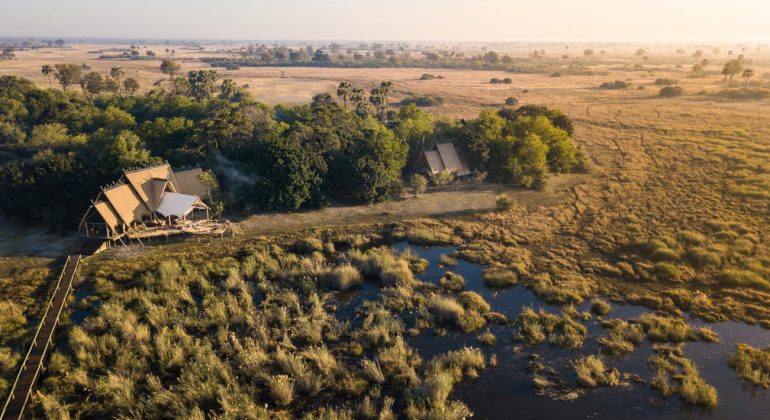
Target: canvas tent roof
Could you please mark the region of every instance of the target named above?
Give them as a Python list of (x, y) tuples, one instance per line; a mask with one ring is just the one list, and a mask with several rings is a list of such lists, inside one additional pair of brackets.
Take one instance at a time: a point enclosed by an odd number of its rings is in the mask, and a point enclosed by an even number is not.
[(156, 211), (165, 217), (170, 217), (172, 216), (182, 218), (191, 212), (196, 208), (207, 208), (197, 196), (170, 192), (166, 192), (163, 197)]
[(467, 175), (471, 172), (462, 164), (454, 146), (452, 143), (438, 143), (436, 146), (436, 150), (440, 156), (446, 171), (455, 173), (458, 175)]
[(115, 214), (110, 206), (107, 202), (101, 201), (94, 204), (94, 208), (109, 227), (113, 232), (117, 232), (117, 228), (121, 222), (118, 219), (118, 215)]
[(439, 173), (443, 171), (445, 167), (440, 155), (438, 151), (425, 151), (424, 154), (428, 166), (430, 170), (434, 175)]
[(185, 194), (195, 195), (202, 198), (205, 198), (209, 196), (209, 187), (200, 180), (200, 175), (204, 172), (199, 168), (192, 169), (183, 171), (175, 172), (175, 176), (178, 188), (178, 192)]
[(177, 192), (172, 184), (168, 180), (162, 179), (154, 179), (150, 182), (152, 191), (150, 204), (153, 211), (155, 211), (160, 204), (165, 191)]
[[(162, 164), (156, 166), (125, 172), (124, 177), (137, 193), (143, 202), (148, 204), (152, 202), (151, 200), (153, 192), (153, 183), (148, 181), (155, 179), (169, 180), (176, 191), (178, 190), (173, 170), (169, 164)], [(151, 211), (155, 209), (150, 208)]]
[(135, 221), (141, 220), (143, 215), (150, 215), (144, 204), (130, 186), (126, 184), (122, 184), (115, 187), (103, 190), (104, 195), (125, 224), (130, 225)]

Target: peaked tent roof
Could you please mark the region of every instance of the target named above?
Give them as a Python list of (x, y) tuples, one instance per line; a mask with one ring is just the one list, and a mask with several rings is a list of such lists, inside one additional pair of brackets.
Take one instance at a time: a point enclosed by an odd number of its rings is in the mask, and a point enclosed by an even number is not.
[(94, 208), (113, 232), (117, 232), (117, 228), (120, 223), (118, 217), (107, 202), (101, 201), (94, 203)]
[(130, 186), (126, 184), (122, 184), (102, 191), (104, 195), (125, 224), (130, 225), (135, 221), (141, 220), (143, 216), (150, 214), (145, 205)]
[(436, 150), (440, 156), (446, 171), (455, 173), (461, 176), (470, 174), (470, 172), (462, 163), (453, 144), (451, 143), (440, 143), (436, 144)]
[(434, 175), (439, 173), (446, 169), (440, 155), (438, 151), (433, 151), (425, 151), (424, 153), (425, 159), (430, 170)]
[(202, 198), (208, 197), (209, 193), (210, 187), (201, 181), (200, 176), (203, 172), (201, 168), (188, 169), (190, 170), (174, 172), (178, 188), (178, 192), (185, 194), (195, 195)]
[(180, 218), (185, 216), (191, 212), (195, 208), (208, 208), (197, 196), (170, 192), (166, 192), (163, 197), (156, 211), (165, 217), (170, 217), (172, 216)]
[(148, 210), (152, 211), (155, 209), (149, 208), (153, 191), (152, 182), (147, 182), (154, 178), (167, 180), (178, 190), (173, 170), (169, 164), (165, 163), (159, 165), (125, 172), (124, 177), (137, 193), (142, 201), (148, 205)]
[(168, 180), (164, 179), (154, 179), (150, 181), (152, 193), (151, 196), (151, 200), (149, 203), (151, 206), (151, 210), (155, 211), (160, 204), (165, 191), (177, 192), (174, 187)]

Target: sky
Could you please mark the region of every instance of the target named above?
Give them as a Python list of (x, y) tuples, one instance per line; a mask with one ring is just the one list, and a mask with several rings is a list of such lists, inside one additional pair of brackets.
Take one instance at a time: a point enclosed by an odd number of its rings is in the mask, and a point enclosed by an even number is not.
[(516, 0), (207, 0), (0, 0), (0, 36), (197, 39), (272, 40), (368, 40), (483, 41), (613, 42), (664, 41), (737, 41), (770, 42), (770, 0)]

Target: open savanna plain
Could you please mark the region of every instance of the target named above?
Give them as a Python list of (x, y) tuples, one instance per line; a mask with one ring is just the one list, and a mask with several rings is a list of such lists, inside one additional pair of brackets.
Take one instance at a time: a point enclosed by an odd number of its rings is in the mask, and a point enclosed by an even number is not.
[[(420, 69), (246, 68), (219, 73), (249, 87), (257, 99), (270, 103), (306, 102), (316, 93), (333, 91), (342, 79), (364, 88), (388, 79), (394, 81), (394, 101), (412, 95), (443, 96), (444, 104), (426, 109), (444, 118), (471, 118), (484, 107), (499, 108), (507, 97), (563, 110), (575, 123), (574, 138), (590, 161), (590, 173), (554, 176), (542, 193), (481, 184), (413, 196), (366, 207), (339, 207), (293, 214), (254, 215), (240, 222), (240, 235), (231, 238), (195, 240), (109, 251), (87, 260), (47, 371), (30, 409), (33, 415), (55, 417), (259, 417), (390, 418), (401, 415), (417, 418), (460, 418), (471, 411), (453, 388), (476, 378), (511, 353), (544, 340), (563, 349), (583, 347), (586, 313), (579, 314), (574, 306), (593, 301), (594, 316), (606, 315), (606, 305), (641, 305), (654, 312), (628, 324), (607, 318), (609, 332), (598, 340), (605, 355), (629, 352), (646, 340), (655, 343), (650, 372), (638, 379), (666, 396), (677, 395), (686, 403), (712, 409), (723, 403), (689, 360), (685, 342), (720, 340), (711, 329), (690, 327), (691, 316), (709, 323), (729, 320), (770, 328), (770, 101), (727, 102), (708, 95), (722, 89), (721, 76), (689, 78), (671, 63), (643, 71), (616, 70), (610, 65), (595, 68), (593, 75), (508, 74), (503, 72)], [(389, 248), (405, 241), (414, 246), (452, 246), (441, 262), (450, 268), (459, 261), (482, 265), (487, 286), (527, 288), (542, 302), (557, 305), (558, 317), (526, 310), (510, 317), (497, 312), (477, 293), (464, 290), (462, 277), (447, 275), (435, 283), (417, 279), (428, 263), (415, 253)], [(163, 78), (153, 61), (119, 62), (88, 59), (87, 47), (76, 46), (71, 50), (17, 53), (18, 61), (0, 63), (0, 74), (16, 74), (46, 85), (39, 64), (84, 61), (100, 72), (116, 64), (136, 73), (142, 86)], [(741, 379), (767, 387), (770, 367), (766, 350), (740, 348), (729, 361)], [(477, 345), (424, 357), (411, 345), (410, 337), (479, 334)], [(590, 357), (572, 363), (580, 388), (619, 385), (619, 373)], [(38, 313), (30, 298), (19, 298), (1, 314), (19, 332), (4, 347), (29, 339), (24, 326)], [(659, 99), (655, 78), (677, 78), (685, 93), (677, 98)], [(577, 399), (577, 393), (552, 393), (540, 366), (533, 375), (538, 394)], [(49, 260), (22, 260), (38, 284), (48, 277)], [(44, 286), (20, 288), (4, 279), (3, 289), (32, 297)], [(602, 82), (629, 79), (631, 87), (620, 90), (597, 89)], [(19, 356), (8, 351), (3, 375), (11, 378)], [(512, 208), (496, 209), (493, 200), (499, 193), (513, 199)], [(207, 67), (191, 56), (184, 70)], [(512, 84), (489, 84), (491, 77), (511, 77)], [(423, 73), (442, 75), (442, 80), (418, 80)], [(478, 349), (498, 342), (494, 355)], [(756, 66), (757, 78), (769, 70)]]

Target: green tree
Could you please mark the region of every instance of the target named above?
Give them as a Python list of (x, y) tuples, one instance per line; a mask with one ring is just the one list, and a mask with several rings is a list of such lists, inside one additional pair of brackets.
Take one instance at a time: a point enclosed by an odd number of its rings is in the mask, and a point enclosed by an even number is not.
[(68, 88), (79, 83), (81, 79), (81, 66), (73, 64), (55, 64), (55, 78), (61, 86), (62, 90), (66, 92)]
[(548, 173), (547, 158), (548, 146), (535, 134), (531, 133), (522, 139), (517, 141), (516, 147), (517, 151), (509, 160), (507, 168), (511, 176), (509, 182), (519, 186), (541, 190), (545, 187)]
[(742, 77), (746, 80), (745, 82), (744, 89), (747, 89), (748, 87), (748, 83), (750, 78), (754, 76), (754, 71), (751, 69), (745, 69), (742, 74)]
[(410, 182), (415, 197), (425, 192), (427, 188), (428, 182), (425, 176), (416, 173), (412, 175)]
[(169, 80), (173, 82), (175, 74), (178, 74), (182, 67), (175, 61), (169, 58), (163, 58), (160, 65), (160, 69), (163, 74), (169, 75)]
[(223, 99), (230, 100), (236, 95), (237, 89), (235, 82), (231, 79), (224, 79), (220, 87), (221, 95), (219, 96)]
[(80, 81), (80, 85), (83, 92), (85, 96), (88, 101), (92, 101), (94, 96), (95, 96), (102, 92), (104, 88), (104, 81), (103, 77), (99, 74), (95, 72), (88, 72)]
[(133, 78), (126, 78), (123, 83), (123, 88), (124, 92), (129, 95), (127, 96), (133, 96), (138, 90), (140, 86), (137, 80)]
[(735, 75), (741, 73), (743, 69), (743, 61), (741, 58), (737, 58), (727, 61), (723, 67), (722, 74), (725, 75), (725, 85), (732, 80)]
[(49, 87), (53, 88), (52, 87), (52, 76), (54, 73), (54, 68), (50, 65), (47, 64), (42, 66), (41, 71), (47, 78), (49, 82)]
[(188, 82), (190, 86), (190, 92), (192, 96), (199, 100), (210, 98), (213, 94), (215, 89), (215, 84), (218, 79), (218, 73), (214, 70), (200, 70), (198, 71), (190, 71), (188, 74)]
[(432, 147), (432, 137), (434, 130), (434, 121), (432, 115), (420, 109), (414, 104), (410, 104), (400, 108), (398, 115), (398, 122), (395, 131), (399, 138), (403, 139), (409, 144), (410, 150), (410, 157), (415, 158), (421, 149)]
[(337, 96), (343, 99), (344, 110), (347, 110), (348, 99), (349, 99), (353, 91), (352, 87), (349, 82), (345, 81), (341, 81), (339, 85), (336, 92)]

